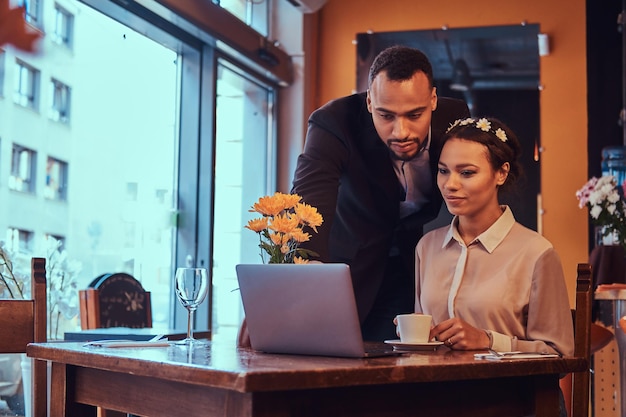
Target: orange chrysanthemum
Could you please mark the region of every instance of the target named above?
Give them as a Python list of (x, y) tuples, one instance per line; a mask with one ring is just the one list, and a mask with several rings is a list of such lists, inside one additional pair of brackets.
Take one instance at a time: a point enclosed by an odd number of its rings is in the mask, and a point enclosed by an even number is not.
[(262, 197), (255, 203), (249, 211), (259, 213), (264, 217), (250, 220), (245, 227), (259, 234), (262, 261), (266, 263), (266, 254), (269, 263), (308, 263), (308, 256), (318, 256), (315, 252), (305, 248), (299, 248), (299, 244), (310, 240), (311, 235), (303, 230), (304, 227), (310, 227), (317, 233), (316, 228), (322, 224), (323, 218), (314, 207), (300, 202), (301, 198), (298, 194), (286, 194), (277, 191), (274, 195)]
[(296, 242), (300, 243), (309, 241), (311, 236), (309, 233), (305, 232), (300, 229), (296, 229), (290, 233), (291, 238), (293, 238)]
[(273, 196), (266, 196), (260, 198), (253, 206), (249, 211), (253, 212), (257, 212), (265, 216), (275, 216), (279, 214), (283, 209), (283, 202)]
[(299, 221), (297, 217), (288, 214), (286, 215), (280, 215), (276, 216), (270, 221), (269, 228), (270, 229), (280, 233), (291, 233), (297, 229), (299, 225)]
[(267, 216), (262, 218), (253, 219), (249, 221), (248, 220), (248, 224), (244, 227), (258, 233), (260, 233), (261, 232), (268, 227), (268, 220)]
[(281, 246), (286, 243), (288, 239), (285, 234), (279, 233), (269, 233), (269, 237), (273, 244), (277, 246)]
[(301, 199), (300, 195), (294, 194), (286, 194), (278, 192), (273, 196), (281, 201), (282, 201), (283, 207), (286, 210), (292, 209)]
[(323, 219), (322, 215), (318, 213), (317, 209), (307, 204), (303, 203), (298, 203), (295, 207), (295, 212), (296, 216), (300, 219), (301, 223), (305, 224), (311, 227), (315, 231), (317, 232), (317, 226), (319, 226), (323, 223)]

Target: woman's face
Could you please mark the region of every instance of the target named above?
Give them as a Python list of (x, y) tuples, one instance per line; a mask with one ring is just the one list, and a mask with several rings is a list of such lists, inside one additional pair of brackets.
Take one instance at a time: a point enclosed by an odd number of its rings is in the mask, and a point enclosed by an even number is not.
[(508, 171), (508, 162), (495, 172), (488, 159), (488, 150), (486, 146), (480, 143), (457, 138), (452, 138), (445, 143), (440, 156), (438, 167), (437, 183), (448, 209), (451, 214), (461, 216), (474, 217), (490, 210), (499, 209), (498, 196), (498, 187), (505, 182)]

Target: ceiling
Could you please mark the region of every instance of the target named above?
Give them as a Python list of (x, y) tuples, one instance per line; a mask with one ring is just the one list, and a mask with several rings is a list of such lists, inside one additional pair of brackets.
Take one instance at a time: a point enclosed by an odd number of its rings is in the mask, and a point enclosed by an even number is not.
[(367, 73), (370, 65), (376, 54), (386, 47), (399, 44), (414, 47), (423, 51), (429, 58), (433, 66), (436, 84), (450, 83), (453, 77), (453, 63), (460, 59), (466, 61), (472, 81), (469, 89), (537, 89), (539, 85), (539, 53), (538, 42), (539, 24), (526, 24), (524, 25), (480, 27), (392, 32), (362, 33), (357, 35), (358, 66), (357, 73), (359, 92), (367, 88)]

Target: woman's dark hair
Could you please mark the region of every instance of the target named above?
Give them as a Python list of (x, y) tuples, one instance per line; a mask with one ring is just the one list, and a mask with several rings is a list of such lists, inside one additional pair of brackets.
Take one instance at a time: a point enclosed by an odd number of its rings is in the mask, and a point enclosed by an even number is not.
[(442, 138), (442, 147), (448, 139), (455, 138), (476, 142), (485, 145), (488, 160), (495, 171), (499, 170), (504, 163), (508, 162), (510, 166), (507, 178), (503, 185), (500, 187), (500, 191), (511, 191), (515, 186), (519, 185), (524, 176), (523, 167), (519, 161), (521, 153), (521, 147), (518, 139), (514, 132), (499, 119), (486, 117), (484, 118), (469, 118), (456, 120)]
[(416, 72), (420, 71), (425, 74), (429, 82), (430, 87), (433, 88), (433, 72), (431, 63), (425, 54), (419, 50), (413, 48), (397, 45), (385, 49), (377, 55), (372, 64), (369, 71), (368, 85), (369, 87), (378, 74), (385, 71), (389, 80), (396, 81), (402, 81), (410, 79)]

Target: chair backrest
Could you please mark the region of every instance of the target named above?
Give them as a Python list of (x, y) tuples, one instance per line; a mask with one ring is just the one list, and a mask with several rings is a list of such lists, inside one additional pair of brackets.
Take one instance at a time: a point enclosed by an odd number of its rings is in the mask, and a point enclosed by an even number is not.
[(116, 327), (126, 327), (135, 328), (152, 327), (152, 322), (150, 292), (146, 291), (138, 280), (126, 273), (116, 273), (112, 274), (104, 274), (94, 279), (87, 289), (79, 291), (79, 295), (81, 326), (83, 330), (90, 329)]
[[(46, 260), (42, 258), (31, 258), (31, 288), (32, 300), (0, 299), (0, 329), (2, 329), (2, 336), (0, 340), (0, 353), (26, 353), (26, 347), (30, 342), (47, 342), (47, 312), (46, 289)], [(47, 413), (47, 365), (45, 361), (34, 360), (32, 371), (33, 378), (32, 382), (33, 412), (33, 417), (45, 417)]]
[[(575, 344), (574, 355), (577, 357), (585, 357), (590, 365), (591, 359), (591, 314), (592, 300), (591, 277), (591, 264), (578, 264), (577, 273), (576, 300), (576, 306), (574, 318), (575, 336)], [(586, 417), (589, 415), (590, 393), (590, 371), (572, 373), (572, 384), (571, 417)]]

